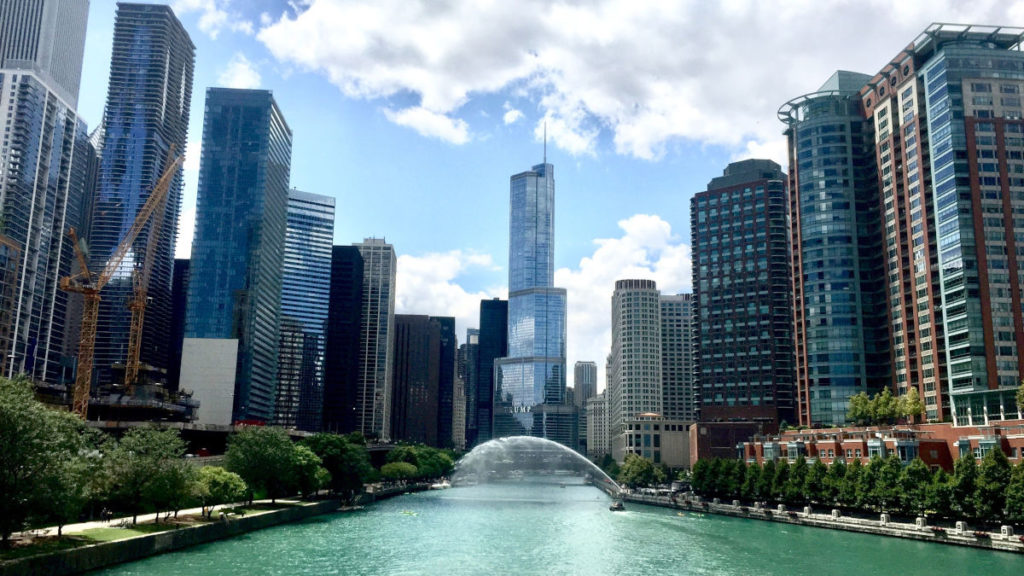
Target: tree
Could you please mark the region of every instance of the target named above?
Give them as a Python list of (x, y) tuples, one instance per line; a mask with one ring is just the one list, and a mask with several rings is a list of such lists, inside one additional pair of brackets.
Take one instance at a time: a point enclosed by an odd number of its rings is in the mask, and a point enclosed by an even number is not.
[(286, 495), (291, 487), (295, 486), (296, 454), (293, 443), (283, 429), (275, 427), (248, 426), (229, 437), (225, 458), (226, 468), (242, 477), (249, 489), (249, 500), (252, 501), (255, 491), (263, 491), (273, 502), (279, 497)]
[(773, 495), (772, 488), (776, 474), (776, 464), (774, 460), (767, 460), (762, 468), (759, 481), (757, 486), (757, 490), (759, 498), (765, 500), (773, 500)]
[(944, 518), (949, 518), (953, 516), (953, 490), (952, 479), (941, 467), (933, 475), (927, 491), (927, 509), (932, 512), (937, 516)]
[(1022, 378), (1021, 383), (1016, 393), (1015, 397), (1017, 408), (1018, 418), (1024, 419), (1024, 378)]
[(1019, 525), (1024, 523), (1024, 459), (1013, 468), (1006, 494), (1006, 515), (1009, 520)]
[(203, 516), (209, 518), (215, 506), (240, 501), (247, 497), (248, 489), (243, 479), (237, 474), (217, 466), (203, 466), (197, 473), (197, 489), (196, 493), (201, 503)]
[(735, 498), (739, 496), (745, 477), (747, 467), (744, 462), (737, 460), (725, 460), (721, 470), (722, 486), (722, 496), (728, 498)]
[(923, 516), (928, 507), (928, 491), (932, 478), (932, 474), (927, 465), (920, 458), (916, 458), (902, 470), (899, 480), (900, 508), (903, 512)]
[(976, 510), (974, 506), (978, 472), (975, 458), (970, 453), (958, 459), (955, 463), (952, 486), (953, 490), (953, 500), (956, 511), (966, 518), (975, 518)]
[(984, 521), (994, 521), (1003, 519), (1008, 487), (1010, 483), (1012, 468), (1010, 462), (1000, 448), (997, 446), (988, 451), (983, 460), (979, 470), (974, 497), (975, 510), (978, 518)]
[(871, 400), (871, 409), (872, 419), (874, 423), (893, 423), (899, 415), (898, 402), (887, 386)]
[(158, 511), (165, 506), (169, 506), (183, 498), (182, 492), (191, 493), (191, 487), (181, 478), (189, 473), (182, 468), (189, 465), (183, 461), (186, 447), (177, 430), (160, 430), (153, 428), (137, 428), (128, 431), (105, 457), (109, 484), (109, 495), (117, 502), (132, 512), (132, 523), (136, 523), (139, 511)]
[(626, 456), (617, 481), (632, 488), (657, 484), (664, 481), (664, 476), (660, 469), (654, 465), (652, 461), (636, 454), (630, 453)]
[(857, 499), (857, 506), (866, 509), (876, 510), (880, 503), (877, 497), (879, 493), (875, 491), (875, 485), (878, 480), (881, 470), (884, 465), (884, 461), (881, 457), (876, 455), (871, 458), (867, 466), (863, 468), (857, 483), (856, 489)]
[(11, 533), (25, 528), (34, 511), (52, 496), (54, 487), (77, 481), (72, 471), (64, 467), (63, 460), (71, 455), (77, 454), (82, 446), (83, 422), (72, 414), (49, 409), (35, 400), (32, 384), (24, 378), (10, 380), (0, 377), (0, 540), (7, 547)]
[(706, 459), (698, 459), (691, 471), (691, 489), (697, 494), (704, 496), (709, 495), (711, 487), (709, 482), (710, 476), (710, 461)]
[(382, 466), (381, 472), (384, 477), (390, 480), (404, 480), (414, 478), (420, 475), (416, 466), (407, 462), (391, 462)]
[(332, 492), (342, 495), (348, 500), (352, 499), (356, 494), (362, 492), (364, 484), (368, 482), (373, 469), (370, 463), (368, 452), (365, 446), (365, 440), (361, 443), (351, 441), (346, 437), (335, 434), (320, 433), (306, 439), (302, 442), (311, 448), (316, 455), (320, 457), (324, 468), (330, 475), (330, 481), (329, 486)]
[(891, 454), (881, 462), (872, 490), (872, 500), (882, 512), (887, 512), (900, 505), (900, 479), (902, 471), (902, 462), (895, 454)]
[(329, 473), (321, 466), (322, 460), (306, 445), (299, 444), (293, 446), (295, 463), (295, 487), (303, 497), (307, 497), (329, 483), (330, 478)]
[(771, 490), (771, 496), (772, 500), (777, 502), (782, 500), (786, 493), (786, 489), (790, 474), (790, 466), (787, 460), (779, 460), (775, 467), (775, 475), (772, 481)]
[(899, 396), (897, 403), (897, 408), (898, 416), (902, 418), (906, 418), (912, 422), (917, 417), (925, 415), (925, 407), (915, 387), (910, 387), (906, 394)]
[(714, 497), (720, 497), (723, 491), (724, 469), (727, 465), (721, 458), (714, 458), (709, 461), (707, 484), (707, 492)]
[(796, 506), (800, 506), (807, 503), (807, 497), (804, 489), (809, 470), (805, 457), (801, 454), (797, 458), (792, 466), (790, 466), (789, 477), (783, 492), (783, 500), (787, 505)]
[(838, 490), (837, 498), (840, 505), (844, 507), (851, 508), (859, 506), (858, 488), (864, 471), (864, 467), (859, 459), (854, 459), (850, 464), (846, 466), (845, 472)]
[(847, 419), (861, 425), (869, 423), (872, 419), (871, 408), (871, 401), (866, 393), (863, 391), (849, 398), (849, 407), (847, 415)]
[(748, 501), (759, 500), (760, 496), (758, 491), (758, 487), (761, 477), (761, 467), (756, 463), (752, 463), (746, 467), (744, 481), (741, 487), (740, 494), (741, 499)]
[(828, 466), (819, 458), (809, 467), (805, 478), (803, 490), (808, 500), (815, 503), (826, 503), (831, 504), (832, 500), (829, 496), (827, 485)]

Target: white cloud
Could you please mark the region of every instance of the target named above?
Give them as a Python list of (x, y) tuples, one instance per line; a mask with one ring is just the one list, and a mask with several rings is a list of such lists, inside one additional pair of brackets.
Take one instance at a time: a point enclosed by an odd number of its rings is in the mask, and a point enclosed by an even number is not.
[(261, 77), (255, 65), (242, 53), (236, 52), (218, 78), (218, 84), (223, 87), (249, 89), (259, 88), (261, 83)]
[(199, 26), (200, 30), (215, 40), (223, 29), (248, 35), (254, 34), (254, 26), (251, 21), (243, 18), (238, 11), (229, 11), (231, 0), (174, 0), (172, 8), (178, 16), (194, 12), (199, 13)]
[(616, 280), (631, 278), (654, 279), (662, 294), (673, 294), (691, 290), (691, 247), (682, 243), (672, 232), (670, 224), (656, 215), (638, 214), (617, 223), (624, 233), (620, 237), (594, 240), (596, 248), (592, 255), (582, 259), (576, 268), (560, 268), (555, 273), (555, 285), (566, 288), (568, 293), (567, 342), (568, 367), (579, 361), (592, 361), (597, 362), (599, 379), (603, 386), (605, 361), (611, 347), (611, 298)]
[(503, 117), (504, 124), (508, 125), (513, 124), (523, 117), (523, 113), (519, 110), (514, 108), (508, 108)]
[(424, 136), (435, 138), (454, 144), (464, 144), (470, 140), (468, 125), (465, 121), (432, 111), (422, 107), (412, 107), (396, 111), (389, 109), (384, 110), (385, 116), (393, 123), (411, 128)]
[(806, 0), (740, 0), (728, 2), (636, 2), (632, 0), (606, 0), (578, 3), (553, 3), (542, 0), (511, 2), (428, 2), (424, 0), (309, 0), (299, 9), (261, 27), (258, 37), (280, 61), (323, 74), (349, 97), (367, 99), (414, 95), (424, 111), (455, 124), (461, 106), (472, 98), (497, 93), (523, 94), (537, 104), (554, 144), (573, 154), (594, 154), (598, 134), (608, 132), (619, 154), (657, 160), (674, 139), (688, 139), (748, 151), (778, 140), (782, 127), (774, 114), (781, 103), (814, 90), (837, 68), (875, 73), (932, 22), (1017, 23), (1024, 12), (1023, 2), (942, 0), (837, 2)]
[(191, 247), (194, 234), (196, 211), (194, 203), (191, 206), (184, 209), (180, 212), (178, 220), (178, 235), (175, 250), (175, 258), (182, 259), (189, 259), (191, 256)]
[(491, 255), (456, 250), (444, 253), (432, 253), (421, 256), (401, 255), (398, 259), (396, 278), (396, 313), (455, 317), (457, 334), (460, 344), (464, 342), (467, 327), (478, 327), (480, 300), (506, 296), (507, 292), (504, 288), (469, 293), (455, 281), (461, 274), (471, 268), (496, 269)]
[(191, 140), (186, 143), (185, 158), (182, 167), (183, 170), (187, 172), (198, 172), (200, 166), (201, 152), (201, 141), (197, 140)]

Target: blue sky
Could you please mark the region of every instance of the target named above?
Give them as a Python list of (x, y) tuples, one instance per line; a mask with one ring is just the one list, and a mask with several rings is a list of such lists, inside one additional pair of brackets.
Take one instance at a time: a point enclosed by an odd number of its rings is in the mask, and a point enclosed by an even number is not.
[[(291, 186), (337, 198), (336, 244), (349, 244), (370, 236), (387, 238), (399, 254), (397, 312), (457, 316), (460, 339), (476, 324), (479, 299), (506, 295), (509, 177), (542, 161), (545, 122), (548, 161), (556, 166), (556, 283), (569, 291), (568, 359), (603, 362), (610, 346), (610, 298), (616, 278), (653, 278), (665, 293), (690, 291), (689, 198), (734, 159), (765, 156), (784, 164), (784, 141), (775, 110), (789, 99), (815, 90), (838, 68), (874, 74), (933, 21), (1024, 26), (1024, 1), (881, 1), (766, 0), (678, 1), (607, 0), (582, 3), (490, 0), (439, 2), (404, 0), (170, 0), (197, 47), (178, 257), (188, 257), (193, 222), (205, 89), (211, 85), (271, 89), (293, 132)], [(91, 128), (100, 121), (106, 93), (116, 0), (92, 0), (78, 110)]]

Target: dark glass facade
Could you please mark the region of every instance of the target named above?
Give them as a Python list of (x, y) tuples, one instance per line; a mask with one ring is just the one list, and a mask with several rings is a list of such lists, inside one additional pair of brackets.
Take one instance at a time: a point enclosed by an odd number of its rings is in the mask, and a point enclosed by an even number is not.
[(694, 293), (698, 312), (696, 322), (701, 421), (755, 420), (773, 426), (783, 419), (793, 422), (794, 380), (789, 235), (787, 216), (788, 206), (785, 176), (777, 164), (768, 160), (745, 160), (730, 164), (722, 176), (712, 180), (706, 191), (699, 192), (691, 199), (691, 232), (693, 241)]
[(471, 447), (493, 439), (494, 390), (495, 392), (495, 361), (508, 353), (508, 301), (495, 298), (491, 300), (482, 300), (480, 306), (480, 320), (477, 398), (477, 433), (476, 442)]
[(393, 390), (390, 426), (393, 440), (421, 443), (438, 448), (445, 440), (439, 436), (440, 402), (440, 379), (442, 354), (442, 324), (438, 319), (420, 315), (395, 315)]
[(226, 338), (239, 339), (233, 419), (270, 422), (274, 415), (275, 387), (278, 369), (279, 332), (292, 134), (269, 91), (210, 88), (207, 95), (195, 231), (193, 242), (186, 322), (186, 338)]
[(889, 383), (890, 356), (885, 299), (885, 263), (880, 257), (883, 241), (871, 122), (865, 120), (858, 91), (870, 79), (861, 73), (837, 72), (819, 91), (795, 99), (781, 108), (779, 117), (786, 123), (790, 158), (790, 215), (792, 227), (798, 423), (813, 426), (845, 424), (850, 397), (860, 392), (875, 393)]
[(467, 330), (466, 342), (459, 347), (459, 361), (457, 375), (462, 380), (465, 399), (465, 447), (475, 446), (478, 432), (478, 399), (479, 373), (479, 352), (480, 330), (471, 328)]
[(180, 381), (182, 350), (185, 331), (185, 321), (187, 306), (187, 294), (189, 278), (190, 260), (186, 259), (175, 259), (174, 264), (172, 286), (172, 320), (170, 336), (170, 347), (171, 359), (168, 371), (168, 390), (177, 391), (179, 387)]
[(362, 312), (364, 262), (358, 248), (354, 246), (334, 246), (332, 250), (329, 306), (326, 333), (325, 374), (323, 398), (323, 414), (322, 427), (325, 432), (346, 433), (358, 430), (356, 395), (359, 372), (359, 347)]
[(325, 333), (330, 297), (331, 265), (335, 201), (333, 197), (312, 194), (293, 189), (289, 193), (282, 284), (279, 364), (275, 408), (276, 425), (310, 431), (319, 431), (321, 424), (324, 371)]
[(437, 436), (440, 447), (449, 447), (453, 446), (453, 426), (456, 358), (458, 345), (455, 330), (455, 317), (431, 317), (439, 325), (441, 339), (438, 382), (438, 427)]
[[(171, 144), (179, 155), (185, 152), (190, 109), (195, 49), (187, 33), (170, 8), (162, 5), (119, 3), (115, 22), (108, 94), (104, 116), (102, 154), (97, 195), (94, 204), (89, 245), (91, 270), (101, 270), (131, 226), (163, 171)], [(170, 331), (172, 269), (181, 199), (182, 179), (180, 170), (168, 190), (162, 229), (159, 236), (147, 293), (149, 300), (145, 314), (140, 361), (159, 369), (167, 369), (170, 356), (167, 336)], [(133, 293), (132, 270), (140, 265), (149, 237), (148, 225), (138, 237), (123, 265), (104, 290), (100, 305), (95, 348), (94, 366), (102, 383), (113, 381), (112, 364), (126, 361), (131, 314), (125, 304)]]
[(397, 260), (393, 246), (386, 243), (384, 239), (369, 238), (357, 246), (364, 262), (361, 322), (359, 346), (359, 373), (356, 395), (358, 428), (367, 438), (378, 438), (386, 441), (390, 436), (390, 420), (393, 367), (395, 287)]

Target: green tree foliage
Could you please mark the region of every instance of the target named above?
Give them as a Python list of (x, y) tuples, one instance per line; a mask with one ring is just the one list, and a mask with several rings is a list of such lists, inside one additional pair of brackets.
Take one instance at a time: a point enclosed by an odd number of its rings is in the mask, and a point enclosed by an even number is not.
[(620, 468), (618, 464), (610, 454), (605, 454), (598, 464), (599, 468), (607, 474), (609, 478), (617, 478), (620, 472)]
[(221, 504), (233, 503), (245, 499), (248, 493), (248, 488), (241, 476), (218, 466), (204, 466), (198, 470), (195, 493), (202, 506), (202, 514), (209, 519), (214, 507)]
[(925, 408), (920, 398), (916, 388), (910, 388), (907, 393), (898, 397), (894, 397), (889, 389), (885, 388), (879, 393), (870, 397), (863, 391), (849, 398), (849, 408), (847, 414), (847, 419), (859, 425), (892, 423), (901, 418), (914, 418), (924, 414)]
[(912, 421), (916, 418), (925, 415), (925, 406), (919, 395), (918, 390), (914, 387), (910, 387), (906, 394), (899, 396), (897, 403), (897, 410), (900, 417), (908, 419)]
[(838, 501), (841, 506), (849, 508), (854, 508), (859, 506), (859, 493), (858, 491), (865, 468), (859, 459), (854, 459), (846, 468), (842, 483), (838, 491)]
[(735, 498), (739, 497), (745, 478), (747, 467), (744, 462), (737, 460), (725, 460), (726, 465), (721, 470), (723, 478), (723, 484), (722, 497), (729, 498)]
[(872, 410), (873, 420), (877, 423), (893, 423), (899, 415), (899, 410), (898, 401), (892, 394), (887, 386), (872, 400)]
[(321, 488), (329, 484), (330, 474), (321, 466), (322, 460), (306, 445), (299, 444), (294, 445), (295, 487), (303, 497), (307, 497), (316, 492)]
[(140, 512), (149, 511), (171, 510), (180, 506), (192, 491), (190, 474), (195, 471), (183, 458), (186, 448), (177, 430), (160, 430), (153, 428), (137, 428), (128, 431), (106, 456), (109, 496), (121, 507), (131, 511), (134, 525)]
[(625, 458), (618, 479), (618, 483), (634, 488), (654, 485), (663, 482), (665, 478), (661, 470), (651, 460), (635, 454), (629, 453)]
[(953, 490), (953, 499), (955, 511), (967, 518), (974, 518), (976, 514), (974, 497), (977, 487), (978, 472), (975, 458), (969, 454), (960, 458), (955, 462), (952, 486)]
[(847, 419), (859, 425), (865, 425), (873, 420), (873, 416), (871, 406), (871, 400), (865, 391), (849, 397), (849, 407), (847, 415)]
[(760, 478), (757, 487), (759, 497), (763, 500), (774, 500), (773, 489), (772, 489), (776, 474), (776, 464), (774, 460), (770, 460), (765, 462), (762, 468)]
[(996, 448), (989, 451), (985, 456), (979, 469), (974, 498), (975, 512), (979, 518), (989, 520), (1003, 520), (1007, 493), (1011, 478), (1012, 467), (1004, 453), (1000, 449)]
[(815, 459), (814, 463), (808, 468), (803, 485), (803, 491), (809, 501), (820, 504), (823, 503), (831, 504), (832, 500), (829, 496), (827, 489), (827, 482), (828, 466), (820, 459)]
[(927, 510), (942, 518), (948, 518), (952, 517), (954, 513), (953, 506), (954, 497), (953, 480), (951, 476), (943, 470), (939, 469), (933, 475), (927, 491)]
[(844, 484), (847, 471), (847, 466), (843, 460), (836, 460), (828, 467), (828, 471), (826, 475), (823, 497), (821, 502), (833, 505), (839, 504), (839, 494)]
[(249, 426), (230, 436), (225, 457), (226, 468), (242, 477), (249, 489), (249, 497), (250, 503), (256, 491), (262, 491), (273, 500), (279, 497), (286, 496), (296, 484), (296, 453), (293, 443), (282, 428)]
[(903, 513), (923, 515), (928, 507), (928, 492), (932, 479), (932, 474), (927, 465), (920, 458), (916, 458), (901, 471), (899, 479), (900, 508)]
[(878, 469), (878, 473), (873, 488), (872, 499), (881, 511), (886, 512), (894, 510), (900, 506), (900, 479), (902, 471), (902, 461), (894, 454), (890, 454), (883, 462), (882, 466)]
[(783, 498), (784, 503), (790, 506), (801, 506), (806, 504), (808, 500), (804, 489), (809, 470), (805, 457), (801, 454), (796, 459), (789, 469), (789, 478), (783, 490)]
[(691, 484), (691, 489), (698, 495), (706, 496), (710, 494), (710, 488), (711, 484), (710, 475), (710, 460), (706, 459), (699, 459), (692, 467), (690, 480)]
[(776, 502), (781, 502), (786, 493), (786, 489), (790, 474), (790, 466), (787, 460), (784, 459), (777, 462), (775, 466), (775, 472), (771, 487), (771, 499)]
[(400, 461), (398, 462), (391, 462), (386, 464), (381, 467), (381, 473), (384, 478), (391, 480), (405, 480), (415, 478), (419, 476), (419, 472), (416, 466), (408, 462)]
[(863, 469), (858, 480), (856, 488), (857, 500), (857, 506), (871, 510), (877, 510), (880, 503), (877, 498), (878, 494), (875, 490), (875, 484), (877, 483), (881, 470), (884, 465), (884, 461), (878, 456), (874, 456)]
[(760, 500), (761, 497), (758, 488), (761, 478), (762, 467), (754, 463), (747, 466), (742, 486), (740, 492), (741, 499), (749, 501)]
[(365, 483), (369, 482), (373, 472), (365, 442), (361, 435), (354, 441), (348, 437), (335, 434), (322, 433), (311, 436), (302, 442), (321, 458), (323, 468), (330, 474), (329, 486), (332, 492), (342, 495), (349, 500), (362, 491)]
[(1006, 494), (1006, 515), (1009, 520), (1017, 524), (1024, 524), (1024, 459), (1013, 468)]
[(714, 458), (709, 461), (707, 485), (706, 490), (710, 496), (717, 497), (721, 497), (723, 490), (723, 482), (726, 478), (722, 471), (725, 465), (723, 460), (719, 458)]
[(439, 478), (450, 474), (454, 466), (454, 462), (446, 451), (422, 445), (402, 445), (393, 449), (388, 455), (387, 459), (388, 463), (399, 462), (405, 462), (411, 464), (417, 468), (417, 478), (428, 479)]
[(1021, 383), (1016, 393), (1015, 398), (1017, 407), (1018, 415), (1024, 415), (1024, 379), (1023, 377)]

